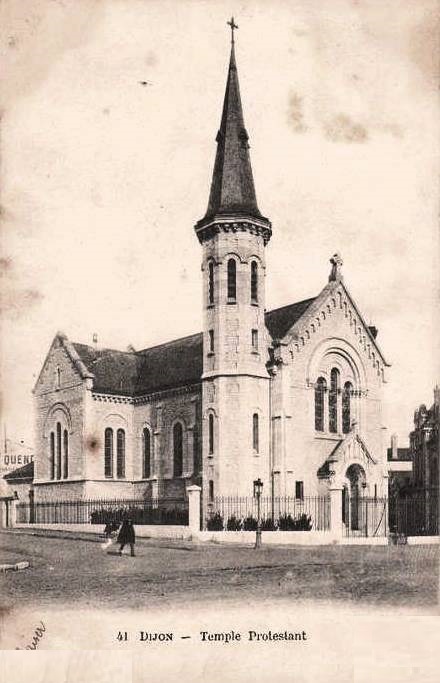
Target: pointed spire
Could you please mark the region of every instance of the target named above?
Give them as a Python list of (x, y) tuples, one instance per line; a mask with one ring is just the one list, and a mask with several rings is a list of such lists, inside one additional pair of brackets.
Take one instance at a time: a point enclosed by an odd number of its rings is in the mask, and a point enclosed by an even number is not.
[(231, 50), (227, 81), (220, 127), (216, 138), (217, 150), (207, 211), (204, 218), (198, 222), (196, 229), (201, 227), (209, 221), (224, 217), (235, 218), (246, 217), (265, 222), (270, 229), (270, 222), (263, 217), (258, 209), (249, 152), (248, 135), (245, 127), (242, 108), (235, 54), (234, 30), (238, 27), (232, 18), (228, 23), (231, 27)]

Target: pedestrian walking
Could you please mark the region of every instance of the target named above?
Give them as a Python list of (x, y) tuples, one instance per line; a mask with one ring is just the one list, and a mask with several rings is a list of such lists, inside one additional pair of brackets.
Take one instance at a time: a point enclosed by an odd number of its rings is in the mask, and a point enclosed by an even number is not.
[(131, 551), (131, 556), (135, 556), (134, 548), (135, 542), (135, 533), (133, 524), (131, 519), (125, 519), (122, 523), (118, 536), (117, 540), (120, 545), (119, 555), (122, 555), (122, 551), (125, 545), (129, 544)]

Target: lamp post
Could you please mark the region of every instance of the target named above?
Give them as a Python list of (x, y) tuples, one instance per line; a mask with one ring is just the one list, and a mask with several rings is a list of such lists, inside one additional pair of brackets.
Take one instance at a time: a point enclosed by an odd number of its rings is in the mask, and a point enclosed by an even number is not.
[(253, 494), (257, 499), (257, 523), (256, 536), (255, 549), (259, 549), (262, 543), (261, 538), (261, 496), (263, 487), (263, 483), (259, 477), (258, 479), (253, 481)]

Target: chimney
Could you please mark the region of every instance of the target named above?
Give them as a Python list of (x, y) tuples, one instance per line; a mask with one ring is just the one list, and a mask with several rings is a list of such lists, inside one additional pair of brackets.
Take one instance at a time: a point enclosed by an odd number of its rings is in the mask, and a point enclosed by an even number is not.
[(398, 457), (398, 435), (394, 433), (391, 437), (391, 441), (392, 459), (397, 461)]
[(376, 326), (372, 325), (371, 324), (368, 328), (374, 340), (375, 339), (376, 339), (378, 334), (378, 330)]

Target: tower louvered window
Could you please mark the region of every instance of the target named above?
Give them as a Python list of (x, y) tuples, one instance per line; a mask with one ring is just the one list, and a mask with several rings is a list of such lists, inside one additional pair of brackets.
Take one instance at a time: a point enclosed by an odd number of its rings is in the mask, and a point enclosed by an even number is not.
[(258, 303), (258, 264), (254, 260), (251, 264), (251, 303)]
[(211, 261), (209, 264), (209, 272), (208, 293), (208, 298), (209, 304), (214, 304), (215, 287), (214, 282), (214, 263)]
[(236, 301), (236, 261), (233, 259), (229, 259), (227, 266), (227, 293), (228, 301)]

